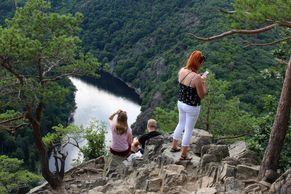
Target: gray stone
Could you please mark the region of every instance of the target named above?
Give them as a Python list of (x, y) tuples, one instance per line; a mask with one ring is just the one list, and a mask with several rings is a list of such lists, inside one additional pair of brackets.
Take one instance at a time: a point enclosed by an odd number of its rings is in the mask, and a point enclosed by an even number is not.
[[(242, 141), (239, 141), (235, 143), (230, 145), (229, 147), (229, 151), (230, 157), (236, 158), (237, 159), (241, 161), (241, 163), (246, 162), (246, 164), (252, 163), (253, 164), (257, 164), (257, 154), (254, 152), (248, 149), (247, 145), (246, 143)], [(246, 158), (248, 159), (245, 159)]]
[(194, 194), (217, 194), (217, 190), (214, 188), (201, 188), (199, 189), (195, 192), (191, 193)]
[(212, 140), (213, 135), (208, 132), (203, 130), (197, 129), (195, 129), (194, 128), (192, 137), (190, 141), (190, 149), (193, 153), (198, 154), (202, 153), (201, 152), (201, 148), (205, 145), (211, 144)]
[(246, 143), (242, 141), (239, 141), (235, 143), (230, 145), (229, 147), (229, 151), (230, 157), (236, 158), (236, 159), (240, 158), (242, 153), (243, 153), (247, 150), (248, 150)]
[(219, 161), (220, 161), (224, 158), (228, 156), (229, 156), (228, 146), (224, 145), (216, 145), (212, 144), (210, 145), (206, 145), (202, 147), (201, 153), (202, 157), (204, 154), (208, 154), (215, 155), (218, 160)]
[(163, 148), (164, 142), (164, 137), (162, 135), (151, 138), (146, 143), (146, 144), (144, 152), (144, 156), (143, 157), (147, 162), (152, 161), (156, 161), (160, 159), (156, 156), (160, 156), (164, 150)]
[(200, 179), (200, 183), (199, 183), (201, 188), (206, 188), (211, 187), (214, 183), (215, 181), (213, 177), (209, 176), (204, 176)]
[(219, 176), (219, 180), (223, 182), (224, 182), (224, 180), (228, 177), (235, 177), (235, 166), (230, 165), (226, 163), (225, 163)]
[(253, 165), (258, 164), (258, 162), (256, 158), (256, 157), (252, 151), (248, 151), (248, 156), (244, 158), (240, 158), (239, 160), (241, 164), (249, 165)]
[(148, 178), (148, 177), (151, 172), (151, 170), (146, 168), (141, 168), (137, 171), (135, 171), (133, 176), (135, 177), (134, 182), (134, 189), (138, 189), (145, 190), (146, 188), (146, 187), (145, 183)]
[(255, 179), (257, 177), (259, 170), (260, 169), (256, 166), (250, 166), (242, 165), (238, 165), (237, 168), (236, 178), (242, 180)]
[(97, 178), (93, 183), (91, 183), (93, 187), (102, 186), (103, 186), (107, 183), (108, 179), (105, 177), (101, 177)]
[(106, 161), (104, 169), (104, 176), (106, 176), (112, 178), (116, 177), (123, 176), (127, 169), (126, 168), (125, 164), (122, 162), (127, 159), (126, 157), (122, 157), (115, 155), (111, 154), (110, 153), (106, 159)]
[(201, 149), (203, 146), (211, 144), (212, 138), (207, 136), (203, 136), (199, 137), (193, 136), (195, 137), (192, 137), (190, 145), (190, 149), (193, 153), (197, 154), (201, 154)]
[(151, 192), (156, 192), (160, 191), (162, 184), (162, 179), (160, 178), (152, 178), (154, 179), (147, 180), (146, 183), (146, 191)]
[(134, 194), (146, 194), (146, 191), (140, 190), (136, 190), (135, 189)]
[(240, 161), (237, 159), (231, 157), (227, 157), (223, 159), (222, 162), (223, 163), (227, 163), (227, 164), (236, 166), (236, 165), (240, 164)]
[(200, 164), (201, 167), (204, 167), (207, 163), (214, 162), (218, 162), (220, 161), (219, 158), (218, 159), (215, 155), (211, 154), (204, 154), (201, 159)]
[(183, 187), (185, 186), (174, 186), (176, 187), (167, 188), (162, 191), (164, 194), (187, 194), (190, 192)]
[(89, 189), (88, 194), (104, 194), (104, 193), (99, 191), (95, 191), (94, 189), (91, 190), (90, 191)]
[(180, 157), (181, 153), (182, 152), (170, 152), (170, 144), (168, 148), (168, 149), (165, 150), (162, 154), (162, 161), (163, 165), (173, 164), (179, 162)]
[(163, 170), (162, 171), (162, 175), (164, 186), (176, 186), (184, 184), (187, 179), (187, 174), (185, 170), (185, 167), (181, 165), (169, 164), (171, 165), (164, 166)]
[(234, 178), (236, 177), (229, 177), (225, 178), (224, 184), (225, 186), (225, 191), (227, 192), (231, 192), (243, 190), (245, 186), (243, 182), (241, 182), (236, 179)]
[(132, 167), (135, 169), (137, 169), (143, 167), (146, 162), (145, 161), (143, 158), (133, 158), (131, 162)]
[(96, 187), (88, 191), (88, 194), (94, 194), (105, 193), (103, 192), (102, 191), (104, 187), (103, 186), (99, 186), (97, 187)]
[(203, 136), (207, 137), (211, 137), (212, 139), (213, 135), (207, 131), (200, 129), (194, 128), (192, 136), (202, 137)]

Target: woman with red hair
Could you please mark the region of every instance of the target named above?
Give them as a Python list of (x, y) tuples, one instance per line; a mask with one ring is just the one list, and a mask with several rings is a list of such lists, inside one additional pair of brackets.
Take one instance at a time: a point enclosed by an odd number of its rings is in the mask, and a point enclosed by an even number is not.
[(181, 150), (178, 146), (178, 142), (183, 132), (182, 145), (182, 150), (180, 160), (190, 160), (193, 158), (187, 156), (188, 149), (192, 135), (193, 130), (198, 119), (200, 111), (200, 101), (206, 94), (206, 75), (202, 75), (198, 74), (198, 71), (202, 65), (205, 59), (201, 51), (193, 51), (189, 57), (185, 66), (181, 68), (178, 74), (179, 87), (178, 102), (177, 104), (179, 112), (179, 122), (174, 132), (172, 145), (171, 152), (177, 152)]

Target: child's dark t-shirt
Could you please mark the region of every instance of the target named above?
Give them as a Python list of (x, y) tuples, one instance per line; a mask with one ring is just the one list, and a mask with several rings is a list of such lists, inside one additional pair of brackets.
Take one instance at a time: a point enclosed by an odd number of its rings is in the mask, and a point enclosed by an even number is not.
[(143, 149), (145, 148), (145, 145), (146, 141), (153, 137), (155, 137), (161, 135), (161, 133), (157, 131), (153, 131), (151, 132), (150, 132), (141, 136), (138, 140), (140, 144), (141, 144)]

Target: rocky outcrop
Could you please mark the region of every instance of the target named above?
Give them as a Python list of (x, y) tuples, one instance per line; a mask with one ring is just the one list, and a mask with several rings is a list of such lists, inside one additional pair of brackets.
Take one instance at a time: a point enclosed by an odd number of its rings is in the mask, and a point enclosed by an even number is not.
[[(64, 181), (64, 187), (61, 193), (83, 193), (96, 194), (109, 193), (113, 194), (117, 193), (140, 194), (163, 193), (172, 194), (176, 193), (203, 194), (210, 194), (223, 193), (225, 194), (256, 193), (266, 194), (272, 185), (265, 182), (257, 182), (256, 179), (259, 169), (258, 162), (253, 152), (249, 150), (244, 142), (239, 142), (229, 145), (217, 145), (212, 143), (212, 135), (205, 131), (201, 130), (196, 130), (192, 138), (189, 153), (194, 158), (190, 161), (181, 161), (179, 152), (176, 153), (170, 152), (171, 138), (167, 136), (159, 136), (152, 139), (147, 142), (144, 156), (141, 158), (133, 158), (132, 161), (128, 161), (124, 158), (110, 155), (86, 162), (79, 166), (74, 168), (67, 172)], [(283, 192), (290, 192), (290, 175), (291, 170), (289, 170), (276, 181), (272, 186), (270, 193)], [(46, 184), (40, 189), (32, 191), (31, 193), (53, 193)]]

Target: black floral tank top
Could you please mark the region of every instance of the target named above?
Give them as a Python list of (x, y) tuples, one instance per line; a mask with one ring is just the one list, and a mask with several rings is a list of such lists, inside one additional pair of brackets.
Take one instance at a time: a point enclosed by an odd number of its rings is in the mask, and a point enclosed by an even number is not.
[(189, 86), (187, 86), (181, 83), (191, 72), (190, 72), (180, 81), (179, 85), (178, 100), (188, 105), (193, 106), (199, 106), (200, 104), (201, 99), (200, 98), (198, 95), (197, 90), (196, 88), (191, 87), (191, 83), (195, 78), (195, 77), (190, 81)]

